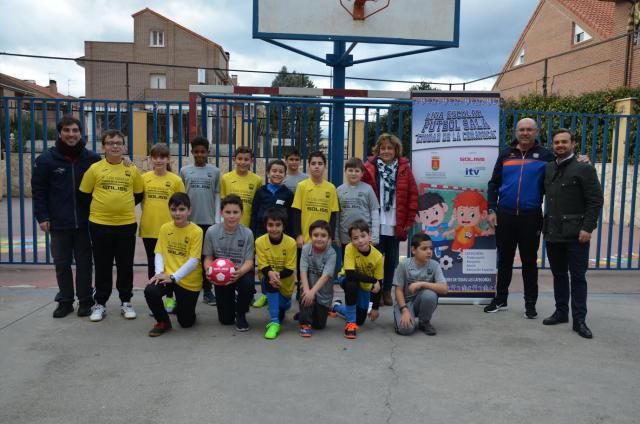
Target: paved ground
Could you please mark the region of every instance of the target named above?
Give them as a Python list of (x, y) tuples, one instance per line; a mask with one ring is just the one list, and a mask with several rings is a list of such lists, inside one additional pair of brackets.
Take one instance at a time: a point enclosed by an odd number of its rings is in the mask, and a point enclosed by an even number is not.
[[(343, 339), (341, 320), (331, 319), (328, 328), (307, 341), (298, 336), (291, 321), (286, 322), (281, 337), (274, 342), (262, 339), (262, 329), (267, 320), (267, 310), (253, 310), (249, 316), (251, 332), (240, 334), (217, 323), (214, 307), (198, 304), (198, 326), (189, 330), (178, 329), (156, 340), (145, 336), (153, 321), (147, 315), (141, 291), (133, 298), (140, 317), (127, 322), (118, 315), (115, 298), (109, 304), (109, 316), (99, 324), (73, 316), (57, 320), (52, 319), (54, 288), (15, 288), (36, 281), (40, 287), (52, 286), (51, 270), (0, 268), (0, 423), (321, 423), (395, 423), (418, 422), (445, 423), (637, 423), (640, 412), (640, 368), (638, 362), (640, 347), (640, 288), (637, 273), (592, 274), (588, 321), (596, 337), (586, 341), (571, 331), (569, 324), (547, 329), (539, 320), (524, 320), (521, 293), (511, 295), (509, 311), (485, 315), (477, 305), (441, 305), (433, 322), (440, 332), (435, 338), (422, 335), (403, 337), (393, 335), (390, 308), (383, 308), (380, 321), (363, 326), (356, 341)], [(548, 274), (542, 273), (539, 312), (544, 317), (554, 310)]]

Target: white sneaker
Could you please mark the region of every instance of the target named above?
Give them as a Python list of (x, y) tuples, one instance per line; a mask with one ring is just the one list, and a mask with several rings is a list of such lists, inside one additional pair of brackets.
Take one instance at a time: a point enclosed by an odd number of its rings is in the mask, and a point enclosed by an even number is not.
[(131, 303), (126, 302), (122, 304), (120, 308), (121, 314), (122, 315), (127, 319), (134, 319), (138, 316), (137, 315)]
[(97, 304), (92, 307), (92, 312), (89, 318), (91, 322), (98, 322), (102, 320), (105, 316), (106, 314), (106, 310), (105, 306), (98, 304)]

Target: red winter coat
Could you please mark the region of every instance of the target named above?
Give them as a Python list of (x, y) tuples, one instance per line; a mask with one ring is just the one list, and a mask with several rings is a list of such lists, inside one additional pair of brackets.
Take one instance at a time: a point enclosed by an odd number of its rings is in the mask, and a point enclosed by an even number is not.
[[(414, 223), (417, 212), (418, 204), (418, 191), (416, 182), (411, 169), (409, 160), (404, 157), (400, 157), (396, 180), (396, 219), (395, 234), (401, 242), (407, 239), (407, 233), (406, 228), (410, 228)], [(378, 175), (375, 156), (370, 156), (365, 163), (365, 172), (363, 176), (362, 181), (371, 185), (375, 192), (377, 197), (380, 198), (379, 185), (380, 179)], [(382, 211), (383, 205), (380, 205)]]

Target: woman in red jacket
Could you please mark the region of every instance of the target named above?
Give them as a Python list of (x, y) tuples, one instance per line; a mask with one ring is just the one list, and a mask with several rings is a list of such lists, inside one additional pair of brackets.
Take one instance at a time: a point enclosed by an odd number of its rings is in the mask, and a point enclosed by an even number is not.
[(383, 133), (379, 137), (373, 149), (373, 156), (369, 157), (365, 165), (366, 171), (361, 180), (372, 186), (380, 201), (380, 239), (379, 250), (385, 255), (384, 266), (384, 277), (382, 302), (386, 305), (393, 305), (391, 294), (393, 277), (399, 258), (399, 242), (407, 239), (407, 234), (414, 222), (417, 211), (418, 201), (418, 189), (408, 159), (402, 156), (402, 145), (399, 139), (395, 135)]

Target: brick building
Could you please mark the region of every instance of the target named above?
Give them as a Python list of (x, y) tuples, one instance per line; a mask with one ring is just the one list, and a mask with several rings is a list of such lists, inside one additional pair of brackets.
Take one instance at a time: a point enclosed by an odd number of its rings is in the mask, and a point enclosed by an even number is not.
[[(134, 21), (134, 42), (109, 42), (85, 41), (85, 56), (78, 59), (78, 63), (85, 68), (85, 94), (87, 98), (131, 100), (188, 101), (188, 85), (197, 83), (222, 85), (233, 84), (228, 72), (229, 62), (229, 54), (218, 44), (192, 31), (148, 8), (132, 14)], [(154, 64), (153, 66), (132, 64), (87, 62), (82, 59), (125, 61)], [(161, 66), (165, 64), (196, 67), (196, 68), (180, 68)], [(218, 68), (213, 70), (204, 68)]]
[(638, 29), (640, 5), (628, 0), (541, 0), (506, 62), (504, 67), (494, 86), (504, 98), (515, 98), (532, 93), (554, 95), (577, 95), (588, 92), (624, 86), (635, 87), (640, 86), (640, 45), (633, 31)]

